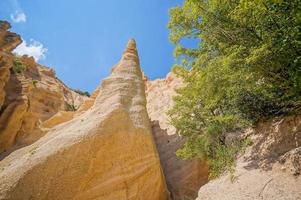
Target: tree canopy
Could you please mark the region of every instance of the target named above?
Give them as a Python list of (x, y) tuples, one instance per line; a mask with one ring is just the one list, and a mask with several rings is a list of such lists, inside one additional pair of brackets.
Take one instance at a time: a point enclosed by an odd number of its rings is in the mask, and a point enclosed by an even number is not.
[[(282, 1), (276, 0), (184, 0), (183, 5), (171, 9), (169, 25), (170, 33), (170, 39), (176, 46), (173, 54), (181, 61), (178, 65), (174, 66), (173, 71), (184, 79), (186, 86), (178, 90), (179, 95), (174, 98), (175, 105), (169, 112), (171, 122), (177, 129), (179, 134), (187, 138), (187, 142), (182, 149), (178, 150), (178, 155), (187, 159), (197, 156), (208, 161), (211, 168), (216, 172), (213, 177), (227, 168), (229, 160), (222, 160), (223, 156), (233, 155), (238, 151), (224, 144), (224, 132), (237, 130), (259, 121), (279, 116), (300, 113), (301, 105), (301, 5), (299, 0)], [(197, 48), (189, 48), (182, 44), (185, 39), (192, 39), (197, 42)]]

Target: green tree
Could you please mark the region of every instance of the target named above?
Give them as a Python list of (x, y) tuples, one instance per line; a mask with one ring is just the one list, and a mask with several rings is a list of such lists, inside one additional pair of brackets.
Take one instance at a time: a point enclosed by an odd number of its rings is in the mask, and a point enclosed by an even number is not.
[[(175, 99), (175, 105), (169, 112), (172, 124), (176, 127), (179, 133), (187, 138), (187, 142), (182, 149), (178, 151), (178, 155), (185, 158), (190, 158), (198, 156), (212, 163), (211, 169), (221, 172), (224, 171), (213, 165), (219, 162), (222, 154), (233, 158), (237, 152), (230, 150), (235, 147), (227, 147), (224, 143), (224, 133), (237, 130), (258, 121), (281, 115), (286, 115), (300, 112), (301, 98), (301, 32), (301, 4), (299, 0), (284, 1), (268, 0), (184, 0), (183, 5), (171, 9), (169, 25), (170, 33), (170, 40), (176, 45), (174, 53), (181, 63), (174, 67), (174, 72), (184, 78), (186, 85), (178, 91), (179, 95)], [(196, 48), (184, 47), (185, 39), (193, 39), (198, 42)], [(219, 153), (228, 150), (228, 153)]]

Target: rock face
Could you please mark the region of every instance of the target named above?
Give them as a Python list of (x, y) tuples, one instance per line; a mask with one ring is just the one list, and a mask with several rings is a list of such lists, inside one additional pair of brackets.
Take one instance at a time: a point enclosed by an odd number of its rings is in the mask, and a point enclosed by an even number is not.
[(256, 199), (271, 200), (294, 200), (301, 199), (301, 179), (300, 175), (301, 171), (301, 116), (294, 116), (263, 123), (260, 123), (256, 128), (248, 130), (247, 132), (242, 134), (251, 138), (254, 144), (247, 149), (245, 153), (238, 158), (236, 167), (233, 175), (226, 174), (220, 178), (212, 181), (200, 188), (198, 200), (214, 200), (218, 199), (231, 200), (252, 200)]
[(55, 77), (55, 72), (51, 69), (42, 66), (36, 63), (33, 58), (25, 56), (16, 58), (11, 52), (21, 41), (20, 37), (14, 33), (7, 31), (10, 27), (9, 23), (0, 20), (0, 159), (8, 154), (15, 149), (32, 143), (41, 137), (44, 133), (40, 127), (43, 121), (47, 120), (59, 111), (68, 109), (70, 107), (79, 107), (87, 97), (82, 96), (76, 93), (63, 84), (60, 80)]
[(41, 124), (42, 129), (46, 131), (55, 126), (68, 121), (81, 114), (86, 111), (93, 106), (94, 103), (96, 98), (99, 94), (100, 90), (100, 87), (95, 90), (95, 91), (88, 99), (83, 102), (83, 103), (79, 108), (79, 109), (74, 112), (66, 111), (60, 111), (49, 119), (45, 121)]
[[(79, 95), (70, 89), (57, 79), (53, 70), (37, 64), (32, 57), (23, 56), (19, 58), (15, 58), (24, 68), (21, 72), (17, 72), (12, 69), (10, 71), (10, 76), (4, 88), (5, 94), (5, 99), (1, 109), (0, 122), (0, 153), (3, 153), (2, 156), (17, 148), (30, 144), (40, 138), (44, 133), (40, 127), (42, 122), (48, 119), (61, 110), (67, 110), (74, 107), (78, 107), (87, 97)], [(11, 64), (10, 67), (14, 65), (15, 64)]]
[(166, 112), (172, 107), (172, 97), (176, 95), (176, 89), (183, 86), (183, 81), (172, 73), (169, 73), (165, 79), (160, 79), (152, 81), (146, 81), (147, 108), (152, 124), (152, 129), (164, 173), (169, 191), (170, 191), (173, 200), (180, 200), (196, 198), (199, 188), (208, 181), (208, 166), (196, 159), (189, 161), (185, 161), (177, 157), (175, 153), (184, 143), (184, 139), (177, 134), (175, 128), (169, 124), (169, 120)]
[(0, 110), (4, 102), (5, 96), (5, 92), (4, 88), (10, 77), (10, 70), (13, 61), (11, 51), (21, 43), (21, 39), (20, 36), (7, 30), (10, 28), (10, 24), (8, 22), (0, 20)]
[(152, 137), (150, 123), (146, 108), (145, 90), (139, 65), (139, 61), (134, 40), (130, 40), (121, 60), (113, 70), (111, 75), (101, 83), (100, 90), (92, 106), (69, 121), (53, 127), (48, 133), (33, 144), (15, 151), (0, 162), (0, 199), (77, 199), (132, 200), (136, 199), (145, 200), (167, 200), (167, 195), (164, 178), (161, 169), (160, 163)]

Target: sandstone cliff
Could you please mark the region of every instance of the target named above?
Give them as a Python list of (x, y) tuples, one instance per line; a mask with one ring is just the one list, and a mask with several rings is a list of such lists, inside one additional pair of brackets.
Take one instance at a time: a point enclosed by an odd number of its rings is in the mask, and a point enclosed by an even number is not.
[(172, 106), (172, 99), (176, 94), (176, 89), (181, 87), (183, 84), (182, 80), (174, 75), (173, 73), (169, 73), (165, 79), (160, 79), (152, 81), (146, 80), (147, 109), (151, 120), (153, 134), (159, 154), (167, 185), (173, 199), (174, 200), (192, 199), (197, 196), (197, 193), (200, 187), (208, 181), (208, 166), (196, 159), (189, 161), (185, 161), (177, 157), (175, 153), (184, 143), (184, 139), (177, 134), (175, 128), (169, 124), (169, 119), (166, 113)]
[(31, 143), (41, 137), (44, 133), (40, 128), (40, 124), (51, 117), (59, 111), (69, 109), (70, 106), (79, 107), (83, 101), (88, 98), (78, 94), (71, 90), (55, 77), (55, 73), (52, 69), (42, 66), (36, 63), (33, 58), (25, 56), (21, 57), (14, 56), (11, 52), (21, 41), (20, 37), (13, 33), (6, 31), (11, 27), (7, 22), (1, 21), (0, 24), (0, 158), (17, 148)]
[(10, 70), (13, 61), (11, 51), (17, 46), (21, 43), (21, 41), (20, 36), (7, 30), (10, 28), (10, 24), (4, 21), (0, 21), (0, 110), (5, 100), (5, 92), (4, 88), (8, 81), (10, 77)]
[(96, 98), (93, 105), (86, 111), (80, 114), (69, 121), (53, 127), (48, 133), (33, 144), (15, 151), (0, 162), (0, 199), (85, 199), (128, 200), (132, 199), (151, 200), (162, 200), (167, 199), (164, 177), (161, 171), (160, 163), (152, 137), (149, 119), (146, 109), (145, 91), (134, 40), (130, 40), (121, 60), (113, 70), (111, 75), (102, 82), (99, 93)]
[(301, 179), (300, 175), (301, 171), (301, 116), (294, 116), (281, 119), (275, 119), (271, 121), (258, 124), (257, 126), (241, 134), (237, 133), (228, 134), (225, 141), (230, 142), (238, 138), (250, 137), (254, 143), (243, 153), (238, 158), (234, 174), (226, 174), (215, 180), (212, 181), (200, 188), (198, 200), (214, 200), (218, 199), (231, 200), (255, 200), (259, 199), (268, 200), (294, 200), (301, 199)]

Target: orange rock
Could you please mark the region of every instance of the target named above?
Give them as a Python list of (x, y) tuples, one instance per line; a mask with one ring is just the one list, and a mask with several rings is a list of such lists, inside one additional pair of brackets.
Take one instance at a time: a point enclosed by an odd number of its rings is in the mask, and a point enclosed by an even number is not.
[(20, 36), (7, 30), (10, 29), (10, 25), (8, 22), (0, 20), (0, 110), (4, 102), (6, 94), (4, 88), (10, 76), (10, 69), (12, 66), (12, 60), (13, 62), (11, 51), (21, 43), (21, 39)]
[(7, 22), (0, 21), (0, 111), (0, 157), (6, 156), (10, 152), (19, 147), (30, 144), (45, 134), (40, 128), (41, 123), (51, 117), (59, 111), (66, 111), (66, 104), (74, 105), (75, 107), (79, 107), (83, 101), (88, 98), (80, 95), (71, 90), (55, 77), (55, 73), (52, 69), (44, 67), (36, 63), (32, 57), (25, 56), (18, 58), (24, 67), (23, 71), (19, 73), (15, 73), (12, 69), (14, 56), (11, 52), (22, 41), (17, 34), (6, 31), (11, 27)]

